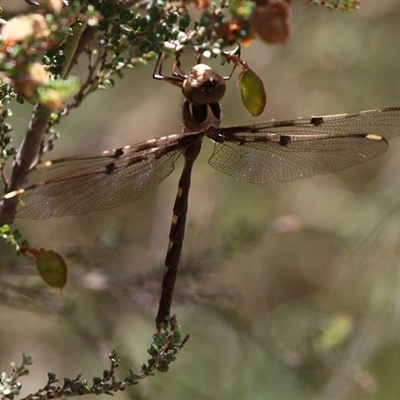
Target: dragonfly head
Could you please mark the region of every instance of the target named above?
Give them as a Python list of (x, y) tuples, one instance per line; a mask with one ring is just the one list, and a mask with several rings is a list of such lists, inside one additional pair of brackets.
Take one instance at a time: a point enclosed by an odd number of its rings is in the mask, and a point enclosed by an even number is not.
[(204, 64), (198, 64), (193, 67), (189, 76), (184, 81), (182, 85), (182, 92), (186, 99), (191, 103), (195, 105), (203, 105), (211, 103), (218, 103), (224, 95), (226, 87), (223, 77), (218, 74), (210, 67)]

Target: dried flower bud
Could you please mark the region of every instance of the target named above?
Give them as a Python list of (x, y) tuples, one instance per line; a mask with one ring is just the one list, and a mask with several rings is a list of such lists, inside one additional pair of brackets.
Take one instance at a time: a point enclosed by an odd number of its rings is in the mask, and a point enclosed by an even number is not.
[(45, 3), (47, 7), (50, 11), (56, 12), (60, 12), (62, 10), (63, 4), (63, 0), (45, 0)]
[(285, 43), (289, 36), (290, 32), (290, 26), (289, 22), (291, 17), (291, 12), (289, 4), (284, 1), (278, 1), (272, 2), (268, 0), (264, 0), (264, 3), (258, 2), (250, 18), (251, 28), (261, 39), (270, 44), (281, 44)]
[(46, 36), (47, 32), (47, 24), (45, 19), (43, 15), (37, 14), (30, 14), (10, 19), (2, 28), (1, 33), (4, 42), (7, 46), (11, 46), (18, 42), (30, 39), (38, 39)]
[(45, 91), (45, 93), (41, 95), (40, 103), (44, 105), (46, 108), (53, 109), (59, 109), (63, 104), (64, 99), (60, 91), (53, 89), (49, 89)]
[(28, 99), (29, 99), (36, 95), (38, 87), (42, 86), (48, 83), (48, 73), (42, 64), (37, 62), (29, 66), (29, 70), (20, 78), (16, 79), (15, 84), (15, 88), (18, 94)]
[(207, 10), (210, 6), (210, 4), (209, 0), (184, 0), (184, 3), (191, 3), (195, 4), (196, 8), (199, 10)]

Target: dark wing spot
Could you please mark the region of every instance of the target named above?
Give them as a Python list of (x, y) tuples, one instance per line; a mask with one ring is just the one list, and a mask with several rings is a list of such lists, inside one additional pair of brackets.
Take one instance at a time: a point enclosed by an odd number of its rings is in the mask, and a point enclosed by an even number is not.
[(118, 158), (124, 154), (124, 150), (121, 148), (114, 150), (113, 158), (114, 156), (114, 158)]
[(105, 166), (105, 170), (106, 174), (110, 174), (114, 171), (116, 167), (115, 163), (110, 163)]
[(291, 127), (296, 125), (297, 124), (297, 120), (283, 120), (281, 121), (273, 121), (272, 127)]
[(325, 122), (323, 117), (312, 117), (311, 120), (311, 124), (315, 125), (313, 126), (318, 126), (324, 124), (322, 123), (326, 123)]
[(291, 137), (286, 135), (282, 135), (279, 140), (279, 144), (282, 146), (284, 146), (288, 145), (291, 141)]

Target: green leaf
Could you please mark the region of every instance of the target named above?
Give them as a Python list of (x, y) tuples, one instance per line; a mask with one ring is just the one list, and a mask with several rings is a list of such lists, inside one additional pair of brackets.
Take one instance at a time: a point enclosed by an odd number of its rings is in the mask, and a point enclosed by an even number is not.
[(53, 381), (57, 380), (56, 379), (56, 374), (51, 372), (48, 372), (47, 377), (48, 375), (48, 380)]
[(96, 385), (100, 384), (102, 381), (103, 380), (99, 377), (93, 377), (93, 384)]
[(151, 355), (152, 357), (156, 357), (158, 353), (159, 352), (152, 347), (150, 347), (147, 351), (147, 353)]
[(266, 94), (264, 86), (262, 81), (251, 69), (246, 69), (240, 73), (239, 78), (239, 86), (243, 104), (250, 113), (254, 116), (259, 116), (263, 111), (266, 105)]
[(169, 369), (169, 365), (166, 363), (161, 363), (157, 368), (158, 371), (161, 372), (167, 372)]
[(4, 225), (0, 227), (0, 234), (6, 235), (10, 234), (11, 230), (11, 229), (8, 225)]
[(58, 288), (62, 289), (65, 285), (67, 281), (68, 269), (67, 265), (63, 257), (58, 253), (52, 250), (46, 250), (42, 249), (37, 253), (36, 260), (36, 266), (41, 277), (49, 286)]

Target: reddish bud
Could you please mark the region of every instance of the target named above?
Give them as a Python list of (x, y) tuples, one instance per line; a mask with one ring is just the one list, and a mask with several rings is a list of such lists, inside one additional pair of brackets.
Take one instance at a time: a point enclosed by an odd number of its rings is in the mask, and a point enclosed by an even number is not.
[(285, 43), (289, 36), (290, 32), (290, 24), (291, 12), (289, 4), (284, 1), (277, 1), (273, 2), (266, 0), (263, 2), (257, 2), (256, 6), (250, 18), (250, 22), (252, 29), (261, 39), (270, 44), (281, 44)]

